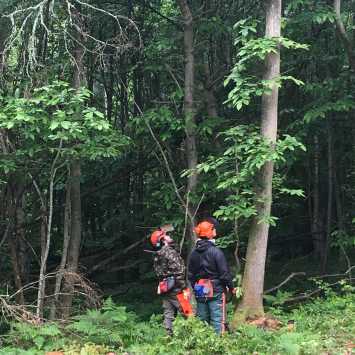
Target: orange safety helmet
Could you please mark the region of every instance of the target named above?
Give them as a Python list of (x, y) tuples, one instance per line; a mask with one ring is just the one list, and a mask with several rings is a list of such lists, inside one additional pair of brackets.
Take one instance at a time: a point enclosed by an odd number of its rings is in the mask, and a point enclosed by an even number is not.
[(151, 235), (150, 240), (151, 244), (155, 247), (159, 244), (161, 239), (166, 235), (166, 232), (163, 230), (155, 230)]
[(201, 238), (205, 238), (210, 239), (214, 238), (216, 236), (215, 225), (212, 223), (208, 221), (201, 221), (194, 229), (195, 233)]

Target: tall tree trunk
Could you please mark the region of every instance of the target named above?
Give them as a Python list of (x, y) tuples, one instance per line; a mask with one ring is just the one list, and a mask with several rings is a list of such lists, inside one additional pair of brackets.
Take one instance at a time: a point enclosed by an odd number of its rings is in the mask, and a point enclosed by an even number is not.
[(57, 169), (56, 164), (60, 154), (60, 150), (62, 147), (62, 140), (61, 140), (58, 148), (59, 148), (57, 153), (53, 161), (50, 172), (49, 187), (48, 191), (49, 195), (48, 203), (45, 199), (44, 194), (40, 190), (35, 180), (32, 181), (37, 191), (39, 197), (41, 201), (42, 212), (41, 231), (41, 259), (40, 272), (38, 286), (37, 305), (36, 314), (39, 320), (43, 319), (46, 292), (46, 282), (47, 260), (48, 259), (51, 241), (51, 232), (52, 226), (53, 214), (54, 186)]
[(331, 119), (329, 118), (327, 123), (328, 143), (328, 185), (327, 208), (327, 218), (325, 238), (324, 238), (321, 268), (321, 272), (323, 275), (326, 271), (329, 247), (329, 243), (330, 239), (332, 222), (333, 206), (333, 145), (332, 140), (333, 140), (331, 123)]
[(313, 168), (313, 172), (314, 176), (313, 183), (313, 190), (312, 197), (313, 203), (312, 216), (311, 229), (314, 253), (317, 258), (321, 258), (322, 250), (323, 231), (321, 229), (320, 201), (319, 173), (320, 150), (319, 143), (319, 139), (318, 135), (314, 135), (314, 145)]
[[(0, 20), (0, 90), (3, 94), (5, 90), (6, 92), (6, 86), (8, 82), (4, 77), (5, 61), (5, 47), (6, 39), (7, 39), (10, 32), (10, 21), (4, 17), (1, 17)], [(4, 133), (6, 132), (1, 130), (0, 131), (0, 136)]]
[(65, 204), (64, 217), (63, 240), (63, 246), (61, 260), (60, 265), (58, 271), (56, 275), (56, 281), (55, 283), (53, 299), (50, 311), (49, 319), (53, 321), (56, 317), (57, 304), (58, 302), (63, 278), (67, 261), (67, 257), (69, 248), (70, 236), (71, 207), (70, 205), (71, 201), (70, 194), (70, 184), (68, 180), (66, 187), (66, 193)]
[(9, 225), (10, 223), (8, 232), (9, 236), (9, 243), (8, 241), (10, 251), (10, 255), (14, 277), (14, 282), (17, 293), (16, 294), (16, 302), (22, 306), (25, 302), (24, 294), (22, 290), (23, 284), (21, 274), (21, 270), (19, 260), (18, 246), (18, 242), (17, 235), (13, 232), (13, 228), (16, 212), (16, 203), (14, 202), (14, 198), (9, 197), (8, 213)]
[(80, 186), (81, 168), (80, 161), (76, 160), (71, 163), (70, 170), (70, 206), (71, 212), (70, 229), (71, 233), (68, 250), (66, 272), (68, 273), (65, 278), (64, 292), (65, 294), (62, 301), (62, 312), (64, 319), (68, 318), (70, 316), (73, 297), (74, 295), (74, 278), (70, 277), (70, 273), (76, 273), (78, 269), (81, 239), (81, 191)]
[(15, 176), (14, 177), (15, 181), (11, 185), (10, 191), (8, 191), (8, 208), (7, 206), (9, 228), (7, 232), (9, 239), (10, 256), (14, 274), (14, 281), (17, 292), (16, 301), (19, 304), (25, 304), (25, 299), (22, 289), (25, 281), (24, 276), (28, 272), (25, 269), (25, 257), (27, 257), (27, 253), (25, 252), (24, 227), (23, 196), (24, 188), (23, 183), (19, 182)]
[[(190, 202), (194, 195), (197, 185), (197, 175), (196, 168), (198, 160), (198, 156), (196, 140), (196, 125), (194, 101), (194, 48), (193, 17), (189, 6), (186, 0), (177, 0), (177, 3), (183, 16), (184, 24), (184, 42), (185, 64), (184, 91), (184, 109), (185, 121), (186, 143), (186, 156), (188, 169), (194, 172), (188, 177), (187, 186), (187, 195)], [(190, 218), (189, 229), (190, 240), (193, 244), (196, 238), (194, 232), (193, 233), (195, 208), (193, 203), (188, 202), (188, 206)]]
[[(270, 216), (272, 200), (272, 187), (273, 169), (274, 165), (272, 161), (267, 161), (261, 169), (258, 183), (256, 188), (257, 214), (253, 220), (249, 236), (244, 274), (243, 279), (243, 298), (235, 313), (232, 326), (236, 327), (239, 322), (251, 316), (264, 315), (263, 300), (264, 276), (269, 226), (268, 219)], [(278, 108), (278, 87), (274, 85), (270, 94), (263, 94), (262, 98), (261, 117), (261, 134), (263, 138), (269, 141), (272, 148), (275, 145), (277, 132)], [(266, 38), (279, 37), (281, 32), (281, 0), (268, 0), (266, 6)], [(265, 65), (266, 65), (264, 79), (269, 80), (277, 78), (280, 74), (280, 55), (278, 50), (276, 53), (271, 53), (266, 56)]]
[[(82, 233), (81, 218), (81, 188), (80, 184), (81, 174), (81, 164), (79, 159), (74, 159), (70, 165), (70, 188), (71, 210), (71, 227), (70, 225), (71, 234), (67, 259), (67, 265), (66, 270), (69, 274), (77, 272), (78, 266)], [(84, 83), (84, 51), (82, 46), (83, 38), (79, 36), (78, 41), (74, 50), (73, 56), (75, 60), (73, 79), (73, 87), (78, 90)], [(64, 319), (70, 316), (74, 291), (74, 279), (69, 276), (66, 276), (65, 281), (65, 294), (62, 301), (63, 315)], [(83, 19), (78, 18), (77, 21), (81, 21)], [(79, 111), (77, 114), (81, 114)]]
[(348, 57), (349, 63), (350, 68), (354, 71), (355, 71), (355, 53), (353, 45), (353, 41), (350, 39), (348, 35), (341, 17), (341, 0), (334, 0), (333, 5), (334, 10), (335, 14), (335, 21), (337, 32), (339, 35), (343, 43)]
[(16, 215), (16, 229), (15, 231), (18, 242), (19, 265), (20, 269), (21, 278), (23, 283), (26, 284), (29, 282), (29, 256), (28, 251), (29, 249), (26, 242), (25, 223), (25, 195), (23, 192), (24, 186), (22, 186), (21, 194), (18, 198), (17, 202)]

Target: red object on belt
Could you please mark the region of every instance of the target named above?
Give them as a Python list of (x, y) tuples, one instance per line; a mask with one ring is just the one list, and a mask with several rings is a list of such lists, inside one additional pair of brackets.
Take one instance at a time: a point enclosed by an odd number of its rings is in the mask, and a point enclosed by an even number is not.
[(182, 311), (183, 314), (187, 317), (193, 316), (194, 314), (192, 306), (190, 302), (190, 290), (187, 288), (186, 288), (176, 295), (178, 301), (181, 307)]

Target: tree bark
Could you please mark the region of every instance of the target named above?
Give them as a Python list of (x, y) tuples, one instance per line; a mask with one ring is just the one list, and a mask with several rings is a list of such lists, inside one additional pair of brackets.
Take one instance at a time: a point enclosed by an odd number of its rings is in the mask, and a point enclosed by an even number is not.
[[(66, 270), (69, 274), (77, 272), (78, 266), (82, 233), (81, 218), (81, 188), (80, 184), (81, 174), (81, 164), (79, 159), (73, 159), (70, 165), (70, 187), (71, 209), (71, 227), (70, 225), (71, 234), (68, 253)], [(75, 60), (73, 79), (73, 87), (78, 90), (84, 83), (84, 63), (83, 59), (84, 55), (84, 51), (82, 46), (83, 38), (78, 35), (78, 41), (74, 50), (73, 56)], [(63, 317), (67, 318), (70, 316), (74, 291), (74, 279), (69, 276), (66, 276), (64, 289), (66, 290), (62, 300)], [(78, 12), (77, 14), (77, 21), (81, 21)], [(78, 25), (82, 28), (82, 23)], [(82, 113), (78, 112), (79, 116)]]
[(71, 233), (67, 258), (67, 262), (66, 271), (68, 274), (65, 279), (65, 285), (64, 290), (65, 294), (62, 302), (63, 316), (66, 320), (70, 315), (74, 291), (74, 280), (69, 275), (77, 272), (79, 259), (81, 239), (81, 208), (80, 185), (81, 170), (80, 161), (72, 161), (70, 169), (70, 195), (71, 203), (70, 201), (71, 215), (71, 223), (70, 227)]
[(8, 192), (7, 202), (8, 201), (7, 211), (9, 223), (7, 233), (9, 240), (9, 245), (11, 261), (14, 274), (14, 282), (17, 293), (16, 296), (16, 303), (23, 305), (25, 302), (25, 297), (22, 289), (24, 285), (24, 276), (28, 273), (25, 269), (25, 258), (28, 255), (25, 253), (23, 221), (24, 223), (23, 200), (23, 196), (24, 188), (23, 183), (19, 182), (17, 178), (14, 176), (15, 181), (10, 185), (12, 185)]
[(53, 299), (50, 311), (49, 320), (55, 320), (56, 316), (57, 305), (59, 298), (61, 287), (66, 265), (70, 239), (70, 229), (71, 213), (71, 209), (70, 202), (71, 204), (70, 193), (70, 185), (68, 181), (67, 183), (66, 190), (66, 194), (64, 215), (64, 219), (63, 242), (63, 247), (61, 260), (59, 268), (56, 277), (56, 281), (55, 283)]
[[(241, 302), (235, 312), (232, 326), (236, 327), (240, 321), (244, 321), (248, 317), (264, 315), (263, 300), (264, 277), (269, 225), (267, 220), (270, 216), (272, 200), (272, 182), (274, 165), (272, 161), (267, 161), (261, 169), (258, 183), (255, 190), (257, 214), (253, 220), (249, 235), (245, 267), (242, 286), (243, 288), (243, 297)], [(272, 149), (276, 143), (278, 112), (278, 87), (274, 85), (270, 94), (264, 93), (262, 97), (261, 116), (261, 134), (263, 138), (269, 141)], [(281, 32), (281, 0), (268, 0), (266, 6), (266, 38), (279, 37)], [(276, 53), (269, 53), (265, 59), (265, 71), (264, 80), (270, 80), (277, 78), (280, 74), (280, 55), (278, 50)]]
[[(185, 121), (186, 143), (186, 148), (187, 168), (193, 172), (188, 178), (187, 185), (187, 196), (192, 197), (192, 200), (197, 186), (197, 175), (196, 168), (198, 160), (198, 154), (196, 140), (196, 125), (194, 99), (194, 48), (193, 17), (189, 6), (186, 0), (176, 0), (182, 14), (184, 22), (184, 45), (185, 65), (184, 88), (184, 111)], [(193, 245), (196, 239), (193, 229), (195, 223), (194, 218), (195, 212), (194, 203), (189, 202), (187, 207), (189, 210), (190, 219), (189, 228), (189, 235), (191, 243)]]
[(206, 106), (208, 117), (213, 118), (214, 118), (218, 117), (217, 106), (215, 94), (213, 88), (213, 84), (211, 78), (211, 74), (209, 64), (207, 59), (203, 65), (205, 80), (204, 85)]
[(51, 241), (51, 234), (53, 215), (53, 210), (54, 188), (55, 178), (57, 170), (56, 164), (59, 157), (60, 151), (62, 147), (62, 141), (60, 141), (59, 148), (58, 152), (53, 161), (50, 172), (49, 187), (49, 195), (48, 204), (35, 181), (34, 179), (33, 181), (41, 201), (42, 209), (41, 239), (41, 260), (39, 280), (38, 286), (37, 305), (36, 313), (38, 320), (43, 320), (46, 291), (46, 282), (47, 260), (48, 259)]
[(313, 168), (314, 179), (313, 182), (313, 190), (312, 197), (313, 203), (312, 216), (312, 220), (311, 229), (314, 253), (317, 258), (321, 258), (322, 250), (322, 245), (323, 233), (321, 229), (320, 201), (319, 173), (320, 150), (319, 145), (319, 139), (318, 135), (314, 135), (314, 145)]
[(13, 229), (14, 217), (16, 213), (16, 209), (15, 205), (14, 200), (10, 198), (11, 200), (8, 207), (8, 216), (10, 225), (9, 226), (9, 245), (12, 267), (14, 275), (14, 282), (17, 293), (16, 296), (16, 302), (22, 306), (25, 302), (24, 294), (22, 290), (23, 284), (21, 274), (21, 270), (19, 261), (18, 244), (18, 240), (16, 234), (14, 236)]
[(334, 182), (333, 173), (333, 140), (331, 123), (331, 119), (329, 118), (327, 123), (328, 143), (328, 184), (327, 207), (327, 217), (326, 230), (325, 237), (323, 245), (323, 255), (321, 267), (321, 275), (326, 273), (327, 262), (329, 249), (329, 244), (331, 233), (332, 222), (333, 206), (333, 186)]
[(343, 43), (348, 57), (350, 67), (354, 72), (355, 70), (355, 53), (352, 41), (349, 37), (347, 33), (343, 22), (341, 18), (341, 0), (334, 0), (333, 5), (334, 10), (335, 14), (336, 24), (337, 31)]
[(20, 272), (23, 283), (27, 284), (29, 281), (29, 262), (28, 247), (26, 242), (25, 223), (25, 200), (24, 187), (22, 185), (20, 195), (17, 200), (16, 217), (16, 229), (15, 231), (18, 242), (18, 252)]

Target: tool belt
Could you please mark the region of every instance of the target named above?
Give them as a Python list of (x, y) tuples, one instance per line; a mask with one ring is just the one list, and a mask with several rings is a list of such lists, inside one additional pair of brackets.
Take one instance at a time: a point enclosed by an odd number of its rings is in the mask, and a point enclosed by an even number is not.
[(157, 290), (157, 294), (164, 294), (170, 291), (174, 288), (176, 283), (175, 281), (175, 277), (174, 276), (170, 276), (168, 277), (163, 279), (163, 280), (159, 282)]
[(194, 289), (195, 296), (196, 298), (200, 298), (209, 299), (213, 297), (213, 287), (212, 280), (208, 279), (199, 279), (195, 284), (193, 289)]

